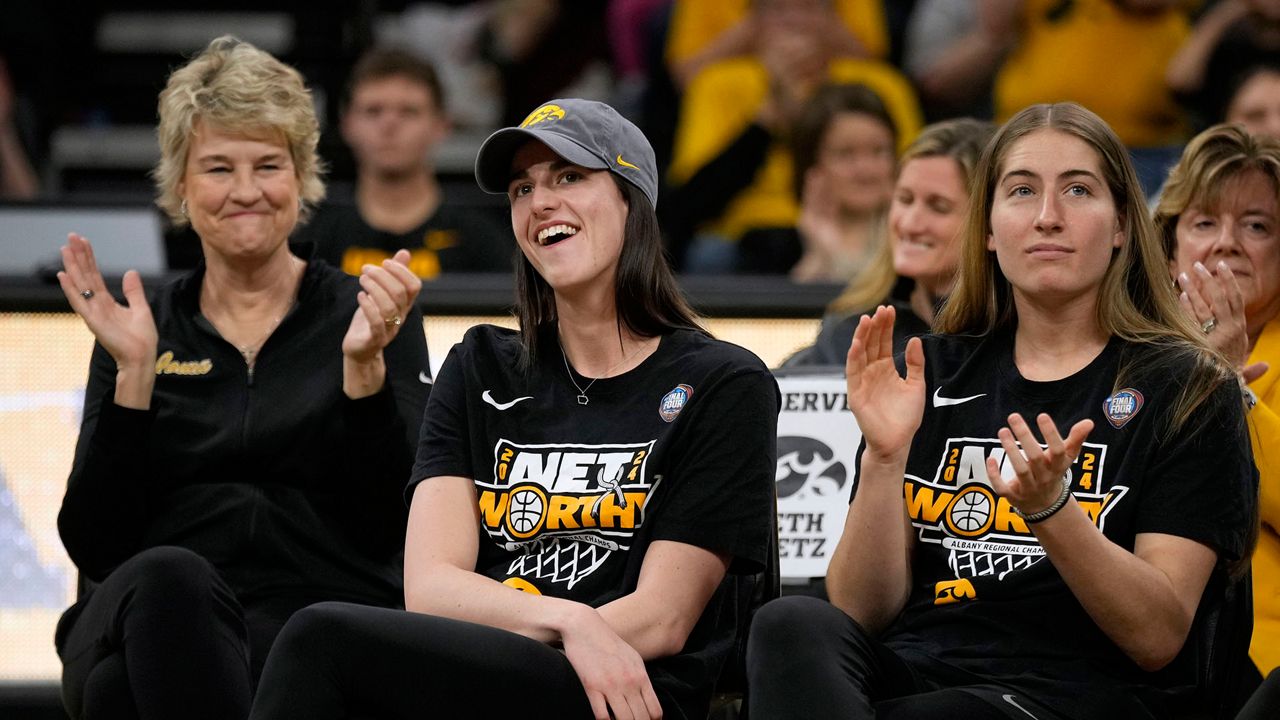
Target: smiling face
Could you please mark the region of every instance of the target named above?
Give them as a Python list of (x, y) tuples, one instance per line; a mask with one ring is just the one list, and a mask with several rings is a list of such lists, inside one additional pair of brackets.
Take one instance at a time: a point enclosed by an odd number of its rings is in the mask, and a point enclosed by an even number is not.
[(427, 87), (406, 76), (392, 75), (363, 81), (353, 90), (350, 105), (342, 118), (342, 133), (361, 167), (382, 174), (397, 175), (420, 171), (425, 165), (431, 148), (446, 135), (446, 124)]
[(910, 159), (903, 165), (896, 184), (888, 216), (891, 233), (894, 270), (898, 275), (915, 279), (935, 297), (947, 294), (954, 283), (959, 261), (960, 247), (959, 237), (967, 205), (967, 193), (960, 168), (952, 158), (944, 156), (928, 156)]
[(1171, 264), (1175, 273), (1192, 273), (1194, 262), (1200, 262), (1216, 275), (1218, 262), (1225, 262), (1235, 276), (1245, 301), (1245, 312), (1251, 326), (1266, 322), (1280, 313), (1280, 207), (1277, 199), (1280, 192), (1273, 180), (1257, 170), (1250, 170), (1227, 178), (1219, 194), (1218, 208), (1190, 206), (1179, 216), (1175, 231), (1177, 248)]
[(877, 119), (867, 114), (842, 112), (832, 117), (818, 150), (815, 167), (827, 174), (843, 211), (855, 214), (864, 214), (882, 208), (888, 201), (893, 188), (894, 154), (894, 141), (891, 131)]
[(229, 132), (217, 126), (198, 121), (194, 128), (183, 177), (177, 188), (178, 195), (184, 199), (191, 225), (201, 239), (206, 255), (213, 253), (228, 259), (269, 256), (285, 247), (287, 239), (297, 222), (299, 211), (299, 183), (288, 146), (282, 133), (265, 130), (251, 135)]
[(566, 162), (541, 142), (529, 141), (514, 155), (511, 167), (512, 178), (508, 187), (513, 231), (523, 254), (538, 273), (558, 294), (584, 289), (608, 290), (611, 297), (622, 247), (628, 208), (621, 192), (608, 171), (588, 169)]
[(995, 252), (1000, 269), (1013, 287), (1015, 297), (1040, 303), (1095, 302), (1114, 249), (1122, 245), (1124, 238), (1114, 199), (1105, 181), (1098, 153), (1079, 137), (1054, 129), (1040, 129), (1027, 134), (1011, 146), (1000, 167), (992, 200), (987, 248)]

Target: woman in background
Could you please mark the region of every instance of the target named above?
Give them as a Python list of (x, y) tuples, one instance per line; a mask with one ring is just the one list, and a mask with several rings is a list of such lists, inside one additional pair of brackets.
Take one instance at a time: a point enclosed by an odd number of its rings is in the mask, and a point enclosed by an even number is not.
[(1237, 125), (1217, 125), (1201, 133), (1187, 146), (1164, 186), (1154, 214), (1187, 315), (1201, 328), (1207, 341), (1241, 372), (1256, 402), (1249, 414), (1254, 459), (1260, 474), (1261, 531), (1252, 562), (1254, 632), (1249, 654), (1263, 677), (1280, 665), (1280, 381), (1280, 249), (1280, 140), (1250, 134)]
[(894, 306), (897, 311), (893, 348), (901, 352), (908, 337), (928, 333), (936, 311), (953, 287), (959, 262), (961, 232), (969, 201), (968, 189), (981, 152), (996, 128), (989, 123), (968, 118), (936, 123), (925, 128), (903, 154), (888, 211), (889, 241), (877, 244), (873, 256), (832, 303), (813, 346), (800, 351), (786, 362), (785, 366), (843, 365), (860, 313), (881, 304)]

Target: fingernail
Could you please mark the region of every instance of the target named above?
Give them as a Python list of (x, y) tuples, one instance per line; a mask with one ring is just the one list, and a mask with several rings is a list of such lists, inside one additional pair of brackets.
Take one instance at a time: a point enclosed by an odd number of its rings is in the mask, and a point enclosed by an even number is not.
[(1228, 266), (1225, 262), (1220, 260), (1217, 265), (1217, 267), (1221, 270), (1228, 270)]
[(1196, 269), (1207, 273), (1208, 271), (1206, 267), (1199, 261), (1194, 262), (1194, 266)]
[(1185, 272), (1183, 272), (1178, 275), (1177, 281), (1178, 280), (1179, 285), (1185, 286), (1189, 281), (1189, 279)]

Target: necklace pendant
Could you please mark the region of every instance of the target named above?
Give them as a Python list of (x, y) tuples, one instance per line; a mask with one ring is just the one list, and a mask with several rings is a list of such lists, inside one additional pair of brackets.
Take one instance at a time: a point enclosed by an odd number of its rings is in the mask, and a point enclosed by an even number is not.
[(578, 394), (577, 397), (577, 401), (579, 405), (587, 405), (590, 399), (584, 394)]

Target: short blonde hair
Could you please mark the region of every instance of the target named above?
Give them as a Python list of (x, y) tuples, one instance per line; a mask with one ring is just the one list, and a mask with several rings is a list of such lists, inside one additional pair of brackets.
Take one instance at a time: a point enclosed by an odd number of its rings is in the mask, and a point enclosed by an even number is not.
[(157, 204), (178, 226), (188, 223), (177, 188), (185, 175), (188, 153), (197, 121), (203, 121), (231, 131), (257, 136), (265, 133), (282, 135), (290, 151), (302, 202), (299, 219), (305, 220), (313, 206), (324, 198), (323, 164), (316, 150), (320, 133), (312, 99), (299, 72), (269, 54), (230, 35), (214, 39), (199, 55), (172, 73), (159, 97), (157, 136), (162, 156), (152, 174), (157, 187)]
[(1168, 257), (1172, 259), (1177, 255), (1176, 229), (1181, 215), (1193, 207), (1211, 210), (1219, 206), (1223, 189), (1228, 181), (1250, 171), (1258, 171), (1270, 180), (1280, 203), (1280, 140), (1252, 135), (1239, 125), (1220, 124), (1209, 128), (1193, 138), (1170, 173), (1161, 191), (1153, 219)]

